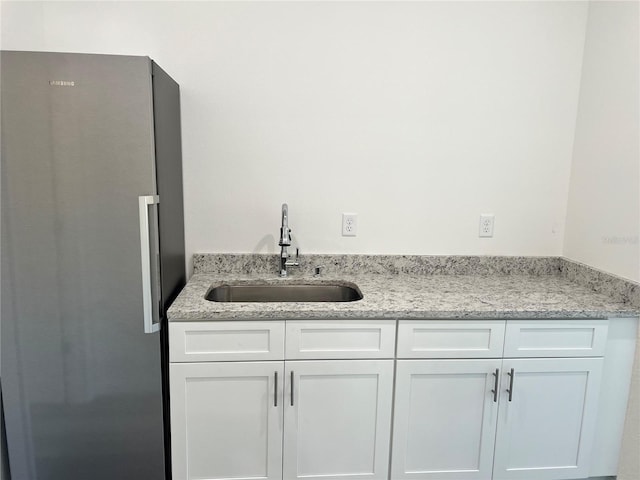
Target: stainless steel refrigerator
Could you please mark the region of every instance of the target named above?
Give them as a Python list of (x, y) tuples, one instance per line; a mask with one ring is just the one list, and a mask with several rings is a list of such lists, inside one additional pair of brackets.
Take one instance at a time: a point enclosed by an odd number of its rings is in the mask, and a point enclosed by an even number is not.
[(165, 311), (185, 282), (179, 86), (148, 57), (3, 51), (0, 58), (1, 88), (1, 381), (8, 450), (12, 480), (151, 480), (169, 478), (169, 455), (164, 455), (169, 443)]

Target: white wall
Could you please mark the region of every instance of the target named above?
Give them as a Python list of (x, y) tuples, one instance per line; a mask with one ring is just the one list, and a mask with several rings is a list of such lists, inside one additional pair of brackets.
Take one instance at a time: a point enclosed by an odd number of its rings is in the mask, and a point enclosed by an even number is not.
[[(149, 55), (175, 77), (182, 89), (187, 254), (197, 251), (224, 252), (275, 251), (282, 202), (289, 202), (291, 225), (303, 251), (325, 253), (561, 255), (587, 10), (584, 2), (311, 2), (289, 3), (263, 2), (68, 2), (3, 2), (2, 45), (4, 49), (66, 51)], [(339, 236), (342, 211), (359, 213), (359, 235), (354, 239)], [(496, 214), (495, 239), (478, 239), (478, 216), (482, 212)]]
[[(638, 2), (592, 2), (589, 8), (571, 177), (564, 248), (564, 256), (636, 281), (640, 281), (640, 94), (640, 10)], [(637, 480), (640, 473), (639, 455), (640, 447), (640, 347), (637, 347), (618, 475), (619, 480)]]
[(640, 10), (638, 2), (595, 2), (590, 5), (572, 165), (564, 249), (564, 256), (636, 281), (640, 281), (640, 244), (639, 240), (640, 220), (640, 48), (639, 27)]
[[(637, 2), (592, 2), (589, 7), (580, 95), (568, 205), (564, 252), (567, 257), (636, 281), (640, 281), (640, 247), (639, 240), (640, 218), (640, 6)], [(640, 470), (638, 454), (640, 448), (640, 347), (636, 347), (636, 355), (618, 475), (619, 480), (637, 480)]]

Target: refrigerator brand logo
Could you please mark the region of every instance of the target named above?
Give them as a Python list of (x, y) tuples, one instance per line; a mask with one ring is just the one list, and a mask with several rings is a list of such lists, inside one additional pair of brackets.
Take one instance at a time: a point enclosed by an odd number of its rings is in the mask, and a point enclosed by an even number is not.
[(49, 83), (52, 86), (66, 86), (71, 87), (75, 86), (75, 82), (74, 81), (54, 80), (50, 80)]

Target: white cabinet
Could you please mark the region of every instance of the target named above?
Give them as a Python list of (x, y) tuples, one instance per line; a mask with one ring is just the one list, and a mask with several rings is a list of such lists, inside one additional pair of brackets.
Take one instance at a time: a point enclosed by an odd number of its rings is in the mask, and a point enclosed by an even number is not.
[(386, 480), (388, 475), (392, 407), (395, 328), (395, 320), (369, 321), (352, 320), (341, 322), (287, 321), (288, 340), (285, 354), (285, 321), (251, 322), (183, 322), (170, 324), (170, 378), (173, 480), (308, 479)]
[(596, 426), (604, 354), (607, 340), (609, 322), (605, 320), (562, 321), (558, 320), (512, 320), (507, 323), (505, 339), (505, 357), (502, 368), (502, 383), (493, 475), (494, 480), (559, 480), (589, 477)]
[(493, 480), (554, 480), (588, 478), (596, 421), (602, 362), (602, 358), (539, 358), (535, 359), (504, 359), (503, 374), (493, 476)]
[[(176, 322), (170, 325), (170, 380), (173, 480), (405, 480), (570, 480), (615, 474), (637, 328), (637, 318), (608, 320), (448, 320), (393, 320)], [(599, 405), (606, 405), (606, 412), (598, 411)]]
[(284, 413), (284, 478), (288, 480), (299, 479), (361, 479), (384, 480), (388, 475), (388, 468), (393, 381), (393, 360), (332, 360), (328, 361), (286, 361), (287, 383), (287, 395)]
[(468, 480), (485, 480), (491, 478), (495, 435), (498, 410), (497, 397), (491, 390), (495, 390), (497, 371), (502, 363), (499, 359), (459, 360), (397, 360), (392, 471), (391, 479)]
[[(608, 324), (606, 320), (561, 321), (514, 320), (501, 327), (499, 322), (450, 322), (448, 326), (419, 322), (399, 321), (398, 357), (415, 358), (420, 350), (415, 345), (428, 345), (428, 354), (446, 358), (457, 356), (465, 359), (435, 360), (397, 360), (393, 437), (392, 479), (455, 480), (479, 479), (507, 480), (557, 480), (587, 478), (590, 471), (591, 449), (595, 434), (602, 364)], [(496, 331), (504, 333), (504, 360), (501, 346), (496, 344)], [(480, 357), (495, 356), (494, 360), (468, 359), (476, 351)], [(435, 338), (418, 339), (431, 332)]]
[(174, 363), (170, 365), (171, 412), (172, 438), (172, 467), (174, 480), (199, 479), (219, 480), (255, 479), (282, 480), (282, 463), (281, 459), (283, 414), (282, 406), (283, 398), (282, 378), (284, 373), (283, 362), (212, 362), (208, 363)]

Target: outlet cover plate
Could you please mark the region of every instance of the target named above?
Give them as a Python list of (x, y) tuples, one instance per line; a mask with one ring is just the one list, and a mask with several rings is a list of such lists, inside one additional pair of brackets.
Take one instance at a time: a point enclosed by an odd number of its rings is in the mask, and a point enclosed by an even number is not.
[(493, 237), (494, 227), (494, 222), (495, 216), (492, 214), (480, 214), (479, 231), (479, 237)]
[(342, 213), (342, 236), (357, 236), (357, 213)]

